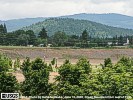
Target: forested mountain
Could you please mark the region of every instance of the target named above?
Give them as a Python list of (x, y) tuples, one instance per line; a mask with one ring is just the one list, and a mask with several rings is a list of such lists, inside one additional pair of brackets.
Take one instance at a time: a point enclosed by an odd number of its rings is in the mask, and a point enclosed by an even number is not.
[(0, 24), (4, 24), (5, 23), (7, 27), (8, 32), (14, 31), (26, 26), (28, 26), (38, 22), (46, 20), (44, 19), (46, 18), (39, 17), (37, 18), (30, 18), (20, 19), (16, 19), (4, 21), (0, 21)]
[(124, 35), (133, 35), (133, 30), (129, 29), (118, 28), (114, 27), (108, 26), (94, 22), (89, 21), (85, 20), (81, 20), (68, 18), (49, 18), (51, 19), (46, 19), (45, 21), (34, 24), (24, 28), (21, 29), (26, 30), (33, 30), (37, 35), (40, 32), (43, 27), (48, 31), (48, 35), (50, 36), (54, 34), (54, 33), (58, 31), (62, 31), (69, 35), (81, 35), (82, 32), (86, 29), (89, 34), (91, 34), (91, 36), (100, 37), (107, 37), (114, 36), (118, 35), (118, 36), (122, 35), (126, 36)]
[[(57, 17), (60, 18), (69, 18), (80, 19), (92, 21), (99, 23), (100, 23), (111, 26), (124, 28), (133, 29), (133, 17), (119, 14), (112, 13), (110, 14), (91, 14), (81, 13), (83, 14), (78, 14), (65, 16)], [(0, 24), (5, 23), (7, 27), (8, 31), (9, 32), (17, 30), (23, 27), (25, 27), (33, 24), (39, 22), (43, 21), (48, 18), (42, 17), (38, 17), (36, 18), (32, 18), (16, 19), (4, 21), (0, 21)]]
[(133, 29), (133, 17), (120, 14), (111, 13), (107, 14), (91, 14), (81, 13), (83, 14), (78, 14), (66, 16), (62, 16), (63, 18), (67, 18), (82, 19), (92, 21), (103, 24), (116, 27), (124, 28)]

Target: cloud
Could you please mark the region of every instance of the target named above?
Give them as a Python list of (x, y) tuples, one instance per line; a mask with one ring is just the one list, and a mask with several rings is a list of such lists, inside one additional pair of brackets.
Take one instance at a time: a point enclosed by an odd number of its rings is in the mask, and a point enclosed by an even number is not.
[(89, 0), (90, 2), (98, 4), (101, 3), (99, 4), (104, 3), (102, 4), (107, 3), (112, 3), (121, 2), (125, 2), (125, 0)]
[(41, 17), (56, 16), (67, 15), (79, 13), (119, 13), (123, 14), (132, 15), (133, 17), (133, 8), (131, 4), (133, 3), (133, 1), (131, 0), (95, 0), (0, 0), (0, 9), (1, 13), (0, 15), (0, 19), (4, 20), (9, 19), (31, 17)]

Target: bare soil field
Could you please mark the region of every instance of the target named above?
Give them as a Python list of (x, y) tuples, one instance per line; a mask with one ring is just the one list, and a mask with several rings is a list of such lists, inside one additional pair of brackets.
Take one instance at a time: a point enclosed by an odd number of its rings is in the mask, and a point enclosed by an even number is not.
[(45, 57), (46, 62), (50, 63), (49, 62), (54, 58), (57, 58), (58, 60), (58, 66), (59, 66), (63, 63), (65, 59), (70, 59), (71, 63), (76, 63), (78, 59), (82, 57), (87, 57), (85, 58), (89, 59), (90, 63), (93, 65), (97, 65), (103, 62), (105, 58), (111, 58), (114, 63), (121, 57), (124, 56), (133, 57), (133, 49), (78, 49), (62, 48), (55, 48), (57, 49), (49, 48), (4, 48), (0, 47), (0, 53), (4, 53), (13, 59), (16, 59), (18, 57), (22, 60), (23, 60), (27, 57), (30, 57), (32, 60), (38, 57), (42, 58), (43, 59), (45, 55), (46, 59)]

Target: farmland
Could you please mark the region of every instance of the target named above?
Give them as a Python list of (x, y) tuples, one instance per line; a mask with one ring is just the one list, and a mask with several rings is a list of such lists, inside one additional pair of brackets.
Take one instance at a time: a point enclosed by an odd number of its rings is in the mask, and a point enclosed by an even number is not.
[(88, 58), (86, 59), (90, 59), (89, 60), (92, 65), (98, 65), (103, 62), (104, 59), (106, 58), (110, 58), (112, 59), (114, 63), (120, 58), (123, 56), (132, 57), (133, 57), (133, 49), (79, 49), (63, 48), (51, 48), (35, 47), (31, 47), (33, 48), (27, 47), (0, 47), (0, 53), (4, 53), (5, 54), (13, 59), (16, 59), (18, 57), (22, 60), (26, 58), (26, 57), (30, 57), (31, 60), (32, 58), (32, 60), (38, 57), (43, 59), (45, 55), (46, 59), (45, 57), (46, 62), (50, 62), (53, 58), (57, 58), (58, 60), (58, 64), (59, 66), (63, 63), (65, 59), (69, 59), (71, 62), (72, 63), (76, 63), (78, 59), (82, 58), (83, 57)]
[[(13, 59), (14, 62), (17, 57), (19, 57), (21, 61), (21, 64), (26, 57), (30, 57), (31, 60), (33, 60), (38, 57), (44, 59), (44, 55), (46, 57), (45, 60), (48, 63), (50, 63), (53, 58), (57, 58), (58, 60), (58, 67), (59, 67), (63, 64), (66, 59), (68, 59), (70, 60), (72, 64), (76, 64), (76, 63), (80, 58), (84, 57), (88, 59), (93, 67), (93, 69), (95, 69), (95, 65), (99, 66), (100, 64), (104, 62), (104, 59), (109, 58), (111, 58), (114, 64), (115, 63), (123, 56), (132, 57), (133, 57), (133, 50), (131, 49), (80, 49), (62, 48), (53, 48), (35, 47), (31, 47), (33, 48), (27, 47), (21, 47), (15, 46), (17, 47), (7, 46), (0, 47), (0, 53), (4, 53), (5, 54)], [(19, 82), (23, 81), (24, 79), (23, 75), (21, 73), (17, 72), (13, 74), (17, 77), (17, 78)], [(59, 74), (56, 72), (51, 72), (50, 75), (50, 82), (53, 82), (53, 78)]]
[[(129, 96), (132, 96), (132, 91), (128, 92), (125, 92), (132, 89), (132, 84), (133, 80), (132, 76), (133, 68), (132, 70), (133, 58), (132, 60), (133, 54), (133, 50), (131, 49), (104, 49), (106, 48), (100, 49), (83, 49), (61, 48), (55, 48), (33, 47), (10, 47), (6, 46), (8, 47), (0, 47), (0, 53), (6, 54), (7, 56), (8, 57), (4, 56), (6, 55), (0, 56), (1, 61), (0, 63), (4, 65), (1, 66), (1, 75), (0, 79), (2, 79), (2, 81), (5, 76), (4, 81), (4, 82), (2, 86), (4, 86), (6, 83), (11, 82), (10, 86), (11, 84), (15, 90), (16, 91), (21, 91), (22, 96), (33, 95), (40, 95), (39, 93), (46, 93), (41, 95), (44, 95), (49, 96), (59, 95), (63, 96), (63, 94), (68, 95), (75, 95), (79, 96), (81, 91), (81, 95), (84, 95), (86, 93), (85, 95), (91, 95), (97, 96), (106, 94), (107, 95), (112, 96), (116, 96), (117, 98), (117, 94)], [(57, 59), (53, 65), (53, 57)], [(18, 62), (16, 62), (18, 58), (19, 58)], [(33, 92), (35, 88), (36, 92)], [(11, 64), (12, 60), (14, 63)], [(9, 80), (9, 76), (10, 78), (12, 80)], [(30, 57), (30, 60), (29, 58), (25, 57)], [(121, 93), (121, 89), (123, 89), (122, 91)], [(6, 90), (2, 90), (0, 91), (4, 91)], [(63, 89), (63, 93), (62, 95), (62, 91)], [(44, 58), (45, 55), (45, 60)], [(65, 60), (68, 59), (70, 60)], [(89, 60), (90, 62), (87, 61)], [(71, 91), (66, 91), (69, 90)], [(75, 91), (77, 92), (72, 92)], [(124, 100), (126, 99), (121, 99)]]

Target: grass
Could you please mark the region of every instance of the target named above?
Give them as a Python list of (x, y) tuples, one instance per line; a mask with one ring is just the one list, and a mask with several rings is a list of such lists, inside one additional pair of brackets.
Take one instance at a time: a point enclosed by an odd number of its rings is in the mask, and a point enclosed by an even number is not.
[(128, 49), (133, 48), (133, 46), (119, 46), (105, 47), (97, 47), (87, 48), (73, 47), (35, 47), (21, 46), (1, 46), (0, 44), (0, 49), (4, 48), (7, 49), (21, 49), (19, 48), (24, 49), (39, 49), (37, 48), (44, 49), (48, 48), (53, 49), (59, 49), (57, 50), (64, 49)]
[(21, 46), (0, 46), (1, 49), (5, 48), (6, 49), (27, 49), (40, 48), (47, 48), (45, 47), (33, 47)]

